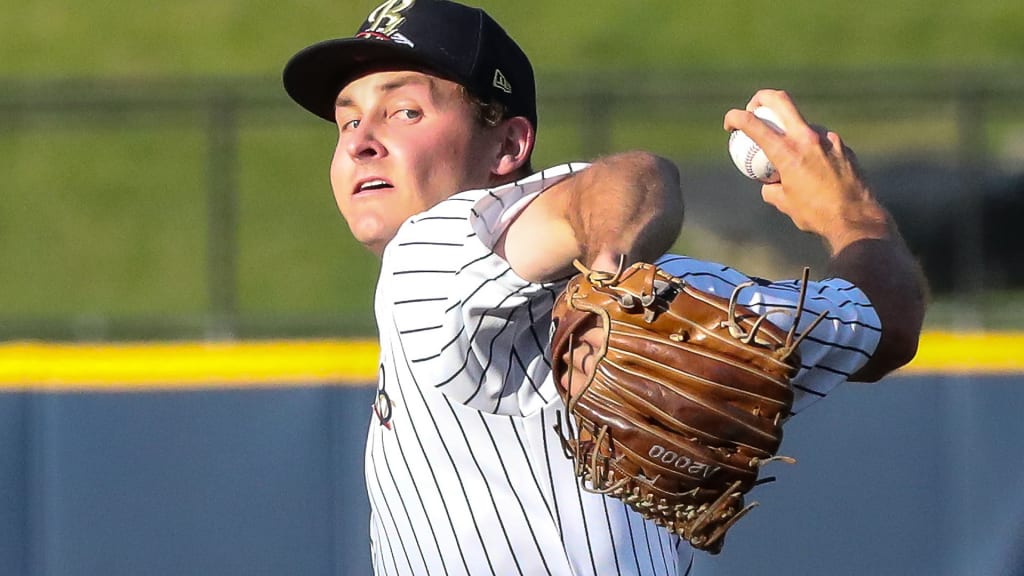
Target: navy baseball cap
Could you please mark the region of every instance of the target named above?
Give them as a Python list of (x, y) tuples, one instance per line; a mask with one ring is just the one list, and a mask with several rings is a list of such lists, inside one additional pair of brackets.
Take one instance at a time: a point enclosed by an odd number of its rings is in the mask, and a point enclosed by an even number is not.
[(485, 101), (496, 100), (504, 105), (509, 115), (526, 117), (536, 128), (537, 118), (534, 73), (528, 57), (497, 22), (482, 10), (445, 0), (387, 0), (371, 12), (354, 37), (329, 40), (312, 45), (295, 54), (286, 65), (283, 74), (284, 86), (290, 97), (307, 110), (331, 122), (335, 121), (335, 101), (340, 90), (362, 72), (379, 67), (385, 69), (409, 65), (461, 84), (471, 93)]

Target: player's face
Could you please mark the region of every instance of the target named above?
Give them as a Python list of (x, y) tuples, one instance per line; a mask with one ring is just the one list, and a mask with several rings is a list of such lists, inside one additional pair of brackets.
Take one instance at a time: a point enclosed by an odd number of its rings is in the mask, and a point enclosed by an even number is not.
[(337, 204), (355, 238), (379, 255), (404, 220), (431, 207), (451, 195), (464, 190), (485, 187), (491, 183), (491, 167), (500, 147), (500, 139), (476, 121), (473, 108), (461, 95), (455, 83), (422, 73), (409, 71), (386, 71), (367, 74), (346, 85), (340, 92), (336, 104), (336, 118), (339, 136), (331, 167), (331, 182)]

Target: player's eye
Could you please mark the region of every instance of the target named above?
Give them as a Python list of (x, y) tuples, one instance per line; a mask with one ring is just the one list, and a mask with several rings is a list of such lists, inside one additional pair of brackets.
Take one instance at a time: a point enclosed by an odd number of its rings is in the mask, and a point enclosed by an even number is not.
[(350, 130), (358, 127), (360, 123), (360, 119), (352, 119), (341, 124), (341, 130), (344, 131)]
[(422, 112), (416, 109), (412, 109), (404, 108), (395, 111), (392, 115), (392, 117), (403, 120), (416, 120), (422, 116)]

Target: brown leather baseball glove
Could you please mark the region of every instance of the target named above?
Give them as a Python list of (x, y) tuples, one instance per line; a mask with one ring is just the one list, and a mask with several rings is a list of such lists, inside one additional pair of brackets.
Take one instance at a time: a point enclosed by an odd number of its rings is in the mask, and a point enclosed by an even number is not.
[(622, 499), (636, 511), (689, 541), (694, 547), (718, 554), (726, 531), (757, 503), (744, 506), (744, 495), (758, 483), (759, 468), (768, 461), (790, 458), (776, 456), (794, 397), (789, 381), (799, 368), (794, 330), (786, 332), (737, 302), (740, 291), (751, 284), (740, 285), (729, 299), (700, 291), (651, 264), (637, 263), (615, 274), (590, 271), (577, 264), (582, 273), (572, 279), (553, 309), (552, 368), (569, 415), (558, 427), (583, 488)]

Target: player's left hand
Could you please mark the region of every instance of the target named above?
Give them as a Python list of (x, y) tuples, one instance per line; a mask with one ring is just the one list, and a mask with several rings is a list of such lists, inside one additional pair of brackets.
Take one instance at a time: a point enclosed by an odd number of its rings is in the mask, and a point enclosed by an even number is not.
[(802, 338), (786, 332), (738, 302), (742, 284), (728, 298), (701, 291), (651, 264), (640, 263), (611, 273), (581, 268), (556, 301), (551, 314), (556, 328), (551, 340), (552, 368), (567, 413), (555, 424), (583, 489), (621, 499), (635, 511), (690, 542), (692, 546), (717, 554), (728, 529), (754, 506), (744, 504), (744, 494), (757, 485), (762, 464), (784, 458), (776, 455), (782, 436), (782, 424), (791, 411), (794, 394), (789, 380), (801, 366), (796, 350)]
[[(572, 396), (581, 392), (582, 388), (594, 373), (596, 363), (602, 352), (602, 347), (605, 337), (604, 331), (599, 323), (600, 319), (595, 317), (591, 319), (597, 323), (591, 327), (575, 331), (573, 345), (567, 349), (560, 359), (567, 366), (558, 383), (564, 390), (569, 390)], [(609, 275), (616, 275), (626, 264), (628, 256), (617, 251), (609, 249), (601, 249), (589, 265), (590, 270)]]

